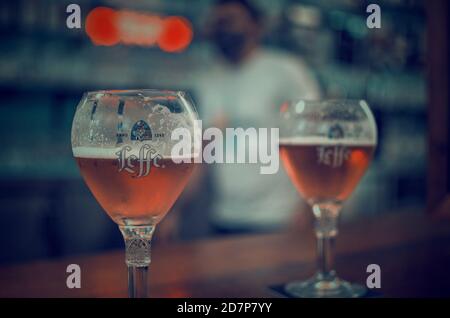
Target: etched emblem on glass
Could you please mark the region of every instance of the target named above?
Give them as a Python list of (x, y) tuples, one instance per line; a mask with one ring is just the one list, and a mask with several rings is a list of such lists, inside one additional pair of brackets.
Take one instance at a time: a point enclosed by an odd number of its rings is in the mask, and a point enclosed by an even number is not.
[(130, 137), (132, 141), (139, 141), (152, 140), (152, 132), (150, 126), (144, 121), (142, 120), (138, 120), (133, 126), (131, 132), (131, 137)]

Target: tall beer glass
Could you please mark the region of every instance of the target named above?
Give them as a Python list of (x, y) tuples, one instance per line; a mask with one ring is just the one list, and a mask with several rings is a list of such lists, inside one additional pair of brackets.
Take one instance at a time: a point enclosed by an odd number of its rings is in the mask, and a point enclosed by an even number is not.
[[(150, 243), (155, 227), (172, 206), (184, 188), (194, 168), (196, 138), (194, 126), (198, 116), (190, 97), (183, 91), (147, 90), (127, 90), (101, 91), (85, 93), (77, 108), (72, 124), (72, 150), (82, 176), (94, 196), (105, 211), (119, 227), (125, 241), (126, 253), (126, 262), (128, 269), (129, 297), (146, 297), (147, 287), (147, 270), (150, 263)], [(178, 141), (172, 139), (172, 132), (179, 128), (186, 132), (184, 138), (192, 138), (184, 145), (193, 146), (182, 154), (183, 158), (173, 158), (172, 149)]]
[(377, 143), (377, 131), (375, 121), (367, 103), (362, 100), (334, 100), (315, 102), (311, 101), (297, 100), (298, 101), (284, 103), (281, 108), (280, 143), (280, 154), (285, 168), (290, 178), (298, 191), (311, 207), (315, 217), (315, 231), (318, 242), (318, 270), (314, 277), (306, 281), (293, 282), (286, 285), (286, 292), (297, 297), (360, 297), (367, 291), (363, 286), (346, 282), (337, 277), (333, 265), (335, 238), (338, 232), (337, 222), (343, 203), (350, 195), (357, 185), (370, 163)]

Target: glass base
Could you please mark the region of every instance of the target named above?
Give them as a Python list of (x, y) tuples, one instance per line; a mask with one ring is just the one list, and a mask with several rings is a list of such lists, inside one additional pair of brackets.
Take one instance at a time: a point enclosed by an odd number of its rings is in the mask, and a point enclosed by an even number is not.
[(285, 290), (288, 295), (298, 298), (355, 298), (364, 296), (367, 292), (367, 289), (363, 286), (358, 284), (354, 284), (341, 280), (334, 276), (326, 280), (322, 275), (318, 274), (313, 277), (305, 281), (296, 281), (289, 283), (285, 286)]

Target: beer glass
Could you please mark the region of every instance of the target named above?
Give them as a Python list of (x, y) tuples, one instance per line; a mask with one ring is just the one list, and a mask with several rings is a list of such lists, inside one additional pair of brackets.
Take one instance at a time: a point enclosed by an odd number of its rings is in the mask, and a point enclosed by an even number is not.
[[(193, 102), (185, 92), (179, 91), (157, 90), (146, 89), (144, 90), (118, 90), (89, 92), (84, 94), (78, 106), (73, 120), (71, 141), (73, 153), (83, 178), (93, 195), (105, 211), (119, 227), (125, 241), (126, 255), (125, 259), (128, 269), (129, 297), (147, 297), (147, 272), (150, 261), (150, 244), (155, 227), (172, 206), (184, 188), (194, 168), (195, 150), (195, 124), (198, 117)], [(184, 151), (174, 156), (172, 149), (178, 141), (172, 138), (172, 132), (181, 129), (185, 144)]]
[(280, 117), (280, 155), (284, 166), (291, 180), (300, 194), (312, 208), (315, 219), (315, 230), (318, 246), (318, 271), (311, 279), (304, 281), (289, 282), (285, 287), (287, 293), (296, 297), (358, 297), (364, 295), (366, 289), (362, 286), (343, 281), (337, 277), (333, 267), (334, 249), (335, 238), (338, 233), (337, 221), (343, 204), (355, 188), (363, 175), (371, 161), (377, 142), (377, 131), (375, 121), (367, 103), (362, 100), (342, 100), (312, 101), (299, 100), (292, 102), (286, 102), (281, 106)]

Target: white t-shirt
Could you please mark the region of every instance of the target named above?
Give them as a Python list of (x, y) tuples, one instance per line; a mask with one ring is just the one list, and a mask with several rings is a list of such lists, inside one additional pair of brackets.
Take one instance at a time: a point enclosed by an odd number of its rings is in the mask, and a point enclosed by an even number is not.
[[(218, 63), (209, 68), (199, 76), (196, 94), (204, 127), (210, 125), (219, 115), (224, 114), (228, 120), (228, 127), (234, 128), (238, 127), (247, 128), (273, 127), (278, 114), (281, 103), (287, 100), (297, 98), (316, 99), (320, 96), (318, 84), (301, 59), (287, 54), (274, 51), (259, 50), (241, 66), (235, 67)], [(285, 225), (290, 219), (299, 201), (299, 197), (280, 162), (279, 170), (276, 174), (260, 175), (260, 164), (214, 164), (214, 174), (218, 194), (213, 206), (212, 219), (214, 223), (224, 228), (234, 229), (249, 228), (257, 230)]]

